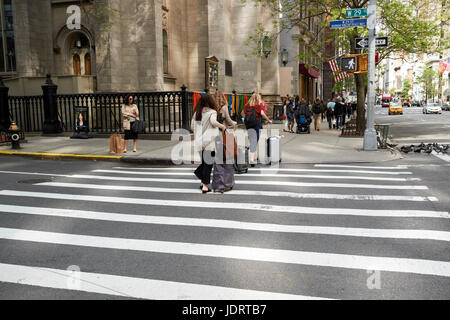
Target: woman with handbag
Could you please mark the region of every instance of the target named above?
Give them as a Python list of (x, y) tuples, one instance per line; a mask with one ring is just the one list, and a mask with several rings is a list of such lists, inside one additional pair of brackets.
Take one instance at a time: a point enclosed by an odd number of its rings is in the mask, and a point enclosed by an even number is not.
[(215, 145), (216, 139), (219, 135), (219, 129), (225, 132), (227, 127), (217, 121), (217, 117), (219, 109), (213, 96), (209, 94), (205, 94), (198, 102), (195, 111), (194, 116), (191, 122), (191, 129), (193, 130), (195, 139), (195, 150), (200, 153), (202, 163), (195, 172), (195, 174), (201, 181), (201, 189), (204, 194), (211, 192), (208, 186), (211, 181), (211, 175), (215, 158)]
[(128, 141), (130, 140), (134, 140), (134, 147), (133, 152), (137, 152), (138, 133), (133, 131), (132, 128), (134, 122), (139, 119), (139, 110), (137, 105), (133, 104), (134, 99), (132, 95), (128, 95), (125, 101), (125, 103), (122, 107), (123, 127), (125, 131), (124, 144), (124, 153), (127, 153)]

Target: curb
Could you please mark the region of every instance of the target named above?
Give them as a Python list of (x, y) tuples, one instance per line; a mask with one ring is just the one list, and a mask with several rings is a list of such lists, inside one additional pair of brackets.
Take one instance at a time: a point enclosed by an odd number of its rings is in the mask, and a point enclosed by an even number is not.
[(53, 160), (74, 159), (83, 160), (106, 161), (113, 161), (117, 162), (121, 161), (122, 156), (110, 156), (92, 155), (70, 154), (46, 153), (21, 152), (4, 151), (0, 151), (0, 155), (13, 156), (28, 157), (40, 160)]

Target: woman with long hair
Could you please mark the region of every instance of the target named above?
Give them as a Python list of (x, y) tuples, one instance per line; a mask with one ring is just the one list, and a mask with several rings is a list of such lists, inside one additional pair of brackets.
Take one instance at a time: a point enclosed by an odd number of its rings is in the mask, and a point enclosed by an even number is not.
[(262, 99), (259, 93), (255, 93), (251, 98), (245, 107), (242, 113), (242, 116), (245, 120), (246, 127), (248, 131), (249, 140), (250, 144), (250, 163), (252, 167), (255, 167), (257, 160), (257, 151), (260, 134), (262, 119), (263, 118), (271, 124), (272, 122), (267, 116), (263, 109), (264, 107)]
[(137, 152), (137, 148), (138, 134), (132, 130), (132, 126), (135, 121), (139, 119), (139, 110), (137, 106), (133, 103), (134, 99), (132, 95), (128, 95), (125, 100), (121, 110), (123, 119), (123, 127), (125, 131), (124, 144), (124, 153), (127, 153), (128, 141), (130, 140), (134, 140), (134, 147), (133, 152)]
[(195, 172), (195, 174), (201, 181), (201, 189), (204, 194), (211, 192), (209, 185), (211, 182), (211, 174), (215, 158), (215, 140), (219, 133), (219, 129), (225, 132), (227, 127), (217, 121), (217, 119), (219, 108), (213, 96), (209, 94), (205, 94), (199, 101), (196, 107), (195, 113), (191, 123), (191, 127), (194, 132), (195, 142), (195, 149), (200, 153), (202, 162)]
[(225, 123), (227, 127), (233, 127), (237, 126), (237, 122), (233, 121), (230, 116), (229, 112), (228, 103), (224, 95), (221, 91), (215, 91), (217, 92), (213, 95), (219, 108), (218, 118), (218, 122), (222, 123), (221, 124)]

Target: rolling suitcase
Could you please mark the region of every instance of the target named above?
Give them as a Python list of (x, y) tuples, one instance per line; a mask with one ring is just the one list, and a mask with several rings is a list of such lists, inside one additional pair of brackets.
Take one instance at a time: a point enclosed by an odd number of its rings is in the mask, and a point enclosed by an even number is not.
[(243, 174), (248, 173), (250, 164), (249, 161), (249, 149), (248, 147), (238, 148), (238, 154), (236, 158), (235, 159), (234, 168), (235, 172), (239, 174)]
[(270, 165), (274, 164), (279, 163), (282, 161), (282, 144), (281, 139), (283, 139), (279, 136), (272, 136), (267, 139), (267, 154), (268, 164)]
[(232, 141), (229, 141), (224, 144), (224, 140), (226, 140), (226, 135), (222, 135), (217, 137), (215, 141), (216, 149), (216, 156), (213, 175), (212, 188), (214, 192), (224, 192), (229, 191), (233, 189), (235, 183), (234, 176), (234, 166), (232, 162), (227, 165), (227, 158), (228, 154), (226, 145), (229, 144), (228, 149), (232, 149), (231, 145), (233, 145), (234, 141), (234, 136), (232, 137)]
[(214, 170), (213, 177), (212, 188), (214, 192), (225, 192), (229, 191), (233, 189), (235, 184), (234, 173), (234, 168), (233, 164), (214, 164)]

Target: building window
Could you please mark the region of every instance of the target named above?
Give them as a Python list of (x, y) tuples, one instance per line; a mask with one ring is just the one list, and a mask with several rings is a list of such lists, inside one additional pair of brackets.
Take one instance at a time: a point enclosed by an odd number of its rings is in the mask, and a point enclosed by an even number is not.
[(81, 63), (80, 56), (77, 54), (76, 53), (73, 57), (73, 69), (74, 75), (81, 75)]
[(163, 31), (163, 62), (164, 74), (169, 74), (169, 51), (168, 38), (168, 34), (166, 30), (164, 28)]
[(12, 0), (0, 0), (0, 39), (0, 72), (12, 72), (16, 71), (16, 62), (15, 51), (14, 38), (13, 19), (12, 6), (11, 4)]
[(232, 67), (232, 61), (226, 60), (225, 63), (225, 75), (228, 76), (232, 77), (233, 76)]
[(86, 53), (84, 58), (85, 62), (85, 75), (90, 75), (92, 74), (91, 67), (91, 58), (90, 53)]

